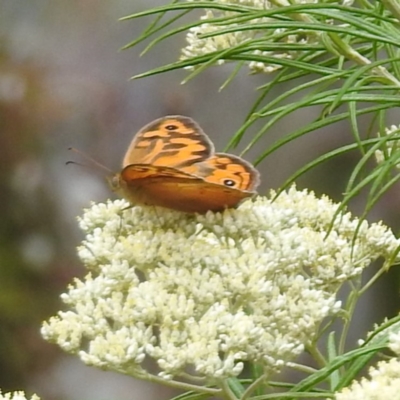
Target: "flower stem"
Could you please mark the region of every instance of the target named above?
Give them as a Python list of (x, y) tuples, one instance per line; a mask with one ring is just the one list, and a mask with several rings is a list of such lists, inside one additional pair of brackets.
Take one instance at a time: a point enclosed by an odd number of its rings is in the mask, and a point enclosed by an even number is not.
[(354, 312), (355, 307), (360, 296), (359, 291), (359, 284), (355, 287), (350, 291), (348, 298), (347, 303), (345, 308), (348, 316), (349, 317), (345, 318), (343, 327), (339, 343), (338, 350), (338, 354), (344, 354), (344, 350), (346, 342), (352, 319)]
[(247, 387), (246, 391), (243, 394), (241, 398), (241, 400), (245, 400), (252, 394), (259, 384), (261, 384), (265, 379), (266, 378), (265, 375), (262, 375), (259, 377)]
[(326, 365), (326, 361), (324, 357), (320, 351), (317, 347), (315, 343), (314, 342), (311, 346), (307, 346), (307, 350), (312, 356), (317, 363), (321, 368), (325, 366)]
[(386, 270), (383, 265), (372, 278), (360, 289), (359, 294), (361, 295), (373, 285), (380, 277), (383, 273), (387, 272), (387, 268)]
[[(178, 381), (174, 380), (170, 380), (164, 379), (152, 374), (143, 372), (139, 377), (137, 374), (131, 374), (136, 378), (142, 379), (151, 382), (155, 382), (164, 385), (188, 391), (192, 391), (198, 393), (202, 393), (211, 395), (217, 397), (219, 397), (224, 394), (225, 390), (215, 388), (211, 388), (203, 386), (200, 386)], [(237, 400), (233, 396), (231, 399)], [(122, 373), (126, 373), (126, 371), (121, 371)]]
[(303, 372), (309, 374), (313, 374), (318, 371), (314, 368), (304, 365), (292, 362), (291, 362), (287, 364), (288, 367), (293, 369), (297, 371)]

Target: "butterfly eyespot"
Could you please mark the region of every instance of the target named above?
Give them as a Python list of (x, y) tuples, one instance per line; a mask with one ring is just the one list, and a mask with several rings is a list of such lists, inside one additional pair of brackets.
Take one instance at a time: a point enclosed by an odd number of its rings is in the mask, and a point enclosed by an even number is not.
[(167, 125), (166, 124), (165, 129), (171, 131), (178, 129), (178, 126), (174, 125), (170, 124), (172, 125)]
[(236, 182), (230, 179), (226, 179), (223, 181), (223, 185), (230, 187), (232, 187), (236, 186)]

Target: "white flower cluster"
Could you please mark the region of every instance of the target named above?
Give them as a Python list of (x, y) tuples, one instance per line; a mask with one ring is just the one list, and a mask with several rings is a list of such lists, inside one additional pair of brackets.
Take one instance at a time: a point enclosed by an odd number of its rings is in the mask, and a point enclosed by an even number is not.
[(386, 127), (385, 130), (384, 137), (388, 138), (392, 137), (394, 139), (385, 141), (384, 146), (384, 150), (380, 149), (375, 151), (375, 157), (378, 164), (382, 163), (394, 156), (395, 156), (397, 162), (395, 164), (397, 169), (400, 169), (400, 126), (392, 125), (390, 127)]
[(134, 207), (127, 209), (128, 204), (122, 200), (94, 205), (86, 211), (79, 223), (87, 236), (79, 250), (79, 256), (91, 272), (82, 280), (76, 279), (62, 298), (69, 308), (43, 324), (42, 333), (47, 340), (57, 343), (65, 350), (79, 355), (85, 363), (143, 378), (147, 373), (142, 363), (145, 358), (151, 358), (158, 364), (160, 378), (167, 379), (184, 375), (188, 380), (189, 371), (197, 376), (219, 379), (239, 375), (246, 360), (263, 366), (266, 372), (274, 372), (301, 353), (304, 347), (312, 341), (322, 320), (337, 313), (341, 307), (335, 296), (342, 283), (356, 276), (374, 260), (381, 257), (389, 259), (400, 243), (385, 225), (361, 223), (349, 214), (340, 214), (332, 221), (338, 206), (325, 197), (319, 198), (307, 191), (299, 191), (293, 187), (273, 200), (275, 193), (269, 198), (261, 197), (221, 213), (189, 214), (153, 207)]
[[(377, 334), (373, 331), (368, 334), (369, 337), (373, 336), (372, 340), (382, 339), (383, 337), (388, 338), (388, 346), (396, 355), (388, 361), (379, 361), (376, 366), (370, 368), (368, 374), (370, 378), (363, 378), (359, 381), (353, 381), (351, 385), (343, 389), (339, 392), (335, 394), (335, 400), (377, 400), (400, 399), (400, 323), (396, 322), (388, 326)], [(380, 329), (380, 326), (375, 326), (375, 329)], [(384, 322), (385, 326), (388, 322), (386, 319)], [(361, 340), (360, 345), (365, 343)]]
[[(10, 392), (8, 393), (2, 394), (0, 390), (0, 400), (28, 400), (28, 399), (23, 391)], [(30, 400), (40, 400), (40, 398), (35, 394), (33, 394), (30, 398)]]
[(387, 361), (382, 361), (378, 362), (376, 367), (370, 367), (369, 374), (370, 379), (362, 378), (359, 382), (355, 381), (351, 385), (335, 395), (335, 400), (386, 400), (391, 399), (395, 400), (400, 398), (400, 363), (398, 359), (394, 358)]
[[(233, 11), (219, 10), (212, 10), (208, 9), (205, 14), (201, 17), (202, 23), (189, 29), (186, 39), (188, 44), (182, 50), (182, 55), (181, 59), (188, 59), (204, 55), (223, 50), (227, 50), (245, 43), (253, 39), (263, 39), (266, 44), (291, 44), (312, 43), (318, 40), (317, 35), (305, 31), (300, 34), (285, 34), (286, 29), (248, 29), (249, 24), (277, 22), (275, 18), (267, 17), (256, 18), (240, 22), (235, 22), (235, 18), (239, 17), (241, 14)], [(225, 4), (246, 6), (255, 11), (265, 10), (292, 5), (306, 3), (321, 3), (321, 0), (291, 0), (293, 1), (281, 0), (270, 1), (262, 0), (218, 0), (214, 2)], [(251, 52), (254, 56), (268, 57), (272, 57), (276, 59), (295, 59), (298, 55), (298, 50), (293, 50), (285, 51), (281, 50), (271, 51), (265, 51), (258, 49)], [(282, 67), (277, 64), (266, 63), (262, 61), (249, 61), (249, 68), (254, 72), (259, 72), (270, 73)], [(216, 35), (211, 37), (203, 38), (200, 36), (218, 32), (228, 28), (232, 28), (236, 31)], [(214, 22), (213, 20), (224, 17), (229, 18), (233, 18), (232, 23), (224, 24)], [(353, 3), (353, 0), (340, 0), (336, 3), (349, 6)], [(221, 59), (217, 62), (221, 65), (225, 61)], [(241, 29), (246, 25), (246, 29)], [(186, 0), (190, 2), (194, 0)]]

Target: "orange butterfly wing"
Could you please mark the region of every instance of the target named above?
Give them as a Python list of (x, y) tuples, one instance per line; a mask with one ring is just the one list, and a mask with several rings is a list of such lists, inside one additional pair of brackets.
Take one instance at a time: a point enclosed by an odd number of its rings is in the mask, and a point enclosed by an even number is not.
[(123, 169), (120, 175), (121, 179), (121, 188), (125, 196), (130, 201), (135, 204), (145, 204), (159, 206), (186, 212), (191, 212), (204, 213), (208, 211), (219, 211), (237, 206), (243, 199), (254, 196), (254, 192), (240, 190), (219, 184), (206, 181), (199, 177), (179, 171), (173, 168), (165, 167), (157, 167), (141, 164), (128, 165)]
[(122, 163), (123, 167), (133, 164), (147, 164), (155, 166), (166, 166), (180, 168), (205, 160), (211, 156), (214, 152), (214, 146), (210, 140), (197, 123), (190, 118), (181, 116), (171, 116), (158, 119), (150, 123), (144, 127), (136, 134), (127, 151)]
[(141, 129), (135, 136), (131, 143), (123, 160), (123, 170), (111, 179), (111, 185), (115, 191), (119, 192), (133, 204), (143, 204), (159, 206), (187, 212), (196, 212), (203, 213), (209, 210), (218, 211), (237, 206), (243, 199), (253, 196), (259, 181), (258, 171), (250, 164), (239, 157), (230, 154), (220, 153), (215, 153), (213, 144), (197, 123), (190, 118), (181, 116), (169, 116), (155, 120)]
[(201, 177), (208, 182), (217, 184), (241, 190), (252, 191), (258, 186), (260, 182), (259, 173), (251, 164), (239, 157), (231, 154), (221, 153), (217, 153), (203, 162), (193, 164), (187, 167), (180, 168), (181, 171)]

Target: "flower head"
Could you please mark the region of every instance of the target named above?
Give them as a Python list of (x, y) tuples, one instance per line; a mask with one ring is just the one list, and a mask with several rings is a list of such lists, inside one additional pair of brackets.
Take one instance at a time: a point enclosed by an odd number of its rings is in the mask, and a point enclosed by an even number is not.
[(315, 336), (322, 320), (337, 313), (341, 306), (335, 296), (342, 283), (356, 276), (374, 260), (380, 257), (389, 259), (400, 243), (383, 224), (361, 223), (349, 214), (341, 214), (332, 221), (338, 206), (325, 197), (319, 198), (307, 191), (298, 191), (293, 187), (273, 201), (274, 196), (244, 202), (237, 208), (203, 215), (189, 214), (151, 207), (134, 207), (126, 209), (127, 203), (120, 200), (91, 206), (80, 220), (81, 227), (86, 233), (86, 238), (79, 250), (79, 256), (91, 272), (82, 280), (77, 279), (62, 297), (69, 310), (60, 312), (43, 325), (42, 332), (45, 338), (58, 344), (65, 350), (79, 355), (85, 363), (116, 370), (140, 377), (147, 373), (142, 364), (144, 358), (152, 358), (158, 364), (160, 377), (167, 379), (181, 375), (190, 367), (198, 375), (209, 378), (222, 378), (239, 375), (246, 360), (262, 365), (265, 371), (277, 371), (300, 353)]
[(400, 126), (392, 125), (390, 127), (386, 127), (385, 131), (383, 136), (384, 140), (382, 148), (375, 151), (375, 157), (378, 164), (382, 163), (387, 160), (391, 159), (394, 160), (396, 168), (400, 170), (400, 159), (399, 161), (400, 154), (399, 149), (400, 151), (400, 144), (399, 140)]
[[(311, 31), (299, 30), (294, 33), (285, 28), (268, 28), (268, 23), (275, 23), (277, 19), (270, 17), (256, 17), (252, 19), (243, 19), (243, 14), (233, 11), (208, 9), (201, 19), (202, 23), (189, 29), (186, 39), (188, 45), (182, 49), (182, 59), (188, 59), (209, 54), (217, 51), (228, 50), (246, 43), (254, 39), (259, 39), (258, 49), (251, 51), (246, 49), (246, 53), (254, 56), (255, 60), (249, 62), (249, 68), (254, 72), (270, 73), (280, 68), (279, 64), (263, 61), (266, 57), (278, 59), (295, 59), (300, 53), (302, 44), (309, 44), (318, 42), (318, 35)], [(290, 5), (306, 3), (320, 3), (320, 0), (294, 0), (290, 2), (284, 1), (249, 0), (218, 0), (217, 3), (229, 5), (236, 5), (248, 7), (248, 15), (252, 12), (256, 14), (260, 11), (286, 7)], [(260, 48), (276, 44), (281, 45), (274, 50), (263, 50)], [(336, 3), (349, 6), (354, 2), (350, 0), (341, 0)], [(291, 50), (283, 50), (283, 45), (293, 45)], [(256, 24), (263, 24), (254, 30), (248, 27)], [(230, 28), (231, 32), (218, 33)], [(219, 64), (225, 63), (223, 59), (218, 59)], [(225, 22), (221, 22), (220, 18), (226, 18)], [(293, 48), (297, 43), (299, 50)], [(210, 34), (214, 36), (201, 37)], [(332, 23), (328, 19), (325, 23)]]
[(394, 352), (395, 356), (388, 361), (380, 361), (368, 371), (369, 378), (363, 378), (359, 381), (355, 380), (347, 387), (334, 394), (336, 400), (378, 400), (395, 399), (399, 398), (400, 386), (400, 322), (385, 319), (381, 325), (375, 325), (373, 331), (368, 333), (367, 337), (367, 341), (359, 340), (360, 347), (366, 344), (370, 346), (379, 345), (384, 345)]
[(377, 366), (369, 368), (369, 379), (363, 378), (359, 381), (354, 381), (351, 385), (335, 395), (335, 400), (377, 400), (398, 399), (400, 391), (400, 362), (396, 357), (387, 361), (378, 362)]
[[(23, 391), (10, 392), (3, 394), (2, 394), (0, 390), (0, 400), (29, 400)], [(30, 398), (30, 400), (40, 400), (40, 398), (35, 394), (33, 394)]]

